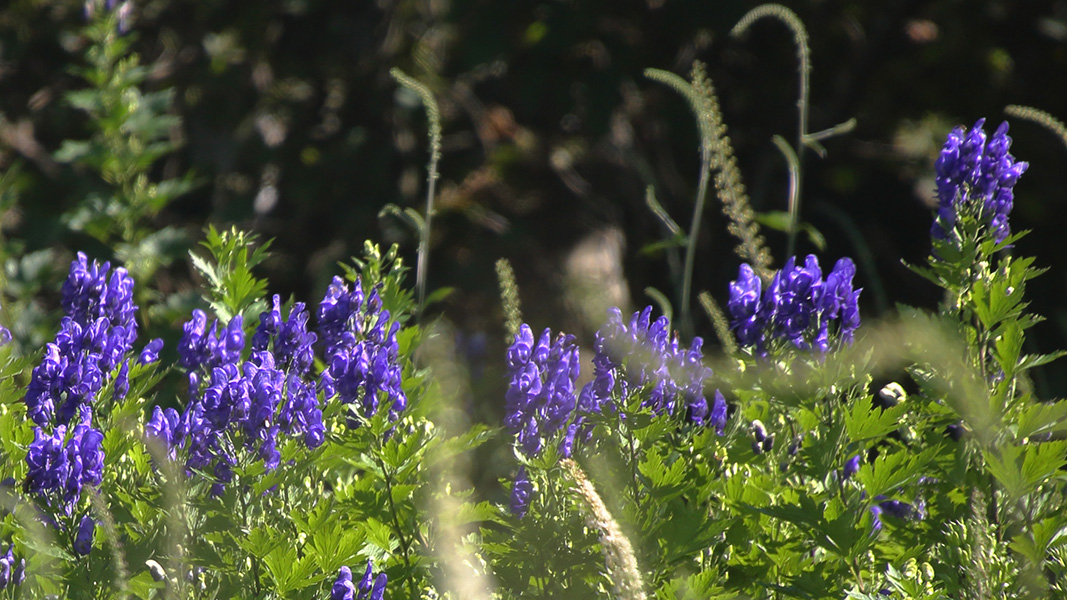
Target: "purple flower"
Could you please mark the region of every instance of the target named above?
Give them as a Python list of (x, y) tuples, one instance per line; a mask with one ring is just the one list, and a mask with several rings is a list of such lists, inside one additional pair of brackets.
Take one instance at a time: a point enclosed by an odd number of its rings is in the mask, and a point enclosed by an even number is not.
[[(47, 344), (41, 363), (33, 369), (25, 398), (28, 415), (40, 427), (68, 424), (82, 409), (95, 403), (98, 393), (110, 379), (112, 371), (122, 364), (131, 350), (137, 334), (135, 315), (137, 308), (133, 303), (133, 281), (124, 269), (117, 268), (112, 271), (109, 263), (89, 262), (85, 254), (79, 253), (71, 265), (68, 276), (63, 285), (61, 303), (66, 314), (53, 342)], [(123, 397), (127, 386), (125, 368), (118, 373), (115, 387), (117, 399)]]
[(704, 424), (710, 411), (704, 393), (704, 384), (713, 372), (702, 363), (701, 338), (695, 338), (687, 349), (681, 347), (676, 333), (671, 335), (668, 320), (663, 316), (651, 322), (651, 306), (633, 314), (628, 325), (623, 322), (621, 312), (616, 307), (609, 310), (608, 320), (595, 337), (594, 378), (581, 392), (583, 413), (601, 412), (604, 407), (617, 410), (626, 406), (633, 395), (646, 388), (650, 390), (641, 403), (657, 414), (673, 414), (678, 410), (697, 425)]
[(0, 591), (12, 585), (19, 585), (25, 580), (25, 570), (26, 564), (24, 558), (17, 559), (14, 554), (14, 543), (8, 545), (7, 549), (0, 558)]
[(73, 547), (76, 553), (82, 556), (86, 556), (91, 552), (95, 527), (95, 521), (88, 515), (84, 515), (81, 520), (73, 543)]
[(361, 596), (365, 596), (369, 593), (373, 586), (373, 565), (372, 560), (368, 559), (364, 574), (359, 584), (358, 588)]
[(89, 425), (89, 412), (87, 407), (82, 410), (83, 421), (74, 427), (68, 440), (66, 425), (58, 425), (50, 435), (39, 427), (35, 428), (34, 439), (27, 452), (28, 473), (24, 486), (27, 492), (39, 494), (55, 509), (71, 515), (80, 498), (81, 490), (84, 485), (97, 486), (101, 483), (104, 455), (102, 448), (103, 434)]
[(262, 462), (268, 472), (282, 465), (278, 435), (301, 436), (309, 449), (318, 448), (326, 437), (315, 384), (308, 379), (313, 358), (312, 347), (317, 335), (307, 332), (307, 313), (302, 303), (294, 303), (286, 320), (282, 318), (280, 299), (275, 295), (272, 308), (261, 313), (248, 361), (241, 362), (241, 354), (246, 343), (239, 315), (219, 332), (217, 320), (208, 330), (206, 313), (195, 309), (179, 345), (180, 364), (188, 370), (190, 402), (181, 415), (171, 409), (164, 411), (157, 407), (145, 427), (146, 436), (166, 444), (172, 458), (182, 449), (187, 471), (211, 472), (214, 476), (213, 494), (218, 495), (233, 478), (233, 468), (237, 463), (236, 451), (246, 451)]
[(375, 579), (374, 584), (369, 596), (368, 600), (383, 600), (385, 590), (388, 580), (387, 573), (380, 572)]
[(728, 408), (724, 398), (718, 388), (715, 392), (711, 415), (708, 424), (714, 427), (718, 435), (723, 436), (728, 414)]
[[(351, 291), (341, 278), (335, 277), (318, 309), (318, 331), (325, 345), (327, 370), (322, 374), (321, 387), (327, 397), (337, 396), (343, 404), (360, 403), (357, 412), (367, 419), (377, 413), (383, 400), (388, 401), (389, 416), (394, 421), (406, 407), (408, 398), (402, 388), (402, 368), (399, 362), (399, 345), (397, 337), (401, 324), (392, 320), (389, 310), (383, 309), (378, 286), (372, 290), (365, 301), (360, 282), (356, 280)], [(353, 416), (348, 419), (349, 426), (357, 426), (360, 420)]]
[(955, 128), (948, 136), (935, 165), (938, 206), (937, 217), (931, 227), (931, 235), (937, 239), (944, 240), (955, 237), (954, 229), (960, 214), (967, 213), (975, 216), (987, 225), (998, 244), (1011, 235), (1007, 217), (1013, 206), (1013, 187), (1028, 166), (1027, 162), (1019, 162), (1009, 153), (1011, 139), (1007, 134), (1009, 125), (1004, 121), (988, 141), (983, 127), (986, 119), (979, 119), (970, 130), (960, 127)]
[(207, 329), (207, 316), (202, 310), (194, 309), (191, 320), (183, 326), (183, 335), (179, 342), (179, 364), (188, 371), (195, 371), (202, 368), (208, 370), (225, 363), (234, 363), (238, 361), (245, 344), (242, 319), (240, 315), (235, 316), (222, 331), (218, 331), (218, 320), (213, 322), (210, 329)]
[(163, 346), (163, 340), (160, 338), (156, 338), (148, 342), (142, 350), (138, 358), (139, 364), (150, 364), (159, 360), (159, 352)]
[(172, 458), (174, 457), (174, 448), (179, 439), (177, 434), (181, 417), (174, 408), (162, 409), (158, 406), (154, 406), (151, 420), (144, 427), (146, 437), (162, 444)]
[(123, 362), (115, 379), (113, 397), (116, 402), (125, 398), (129, 391), (129, 360), (123, 361)]
[(880, 517), (883, 511), (879, 505), (874, 505), (870, 507), (870, 511), (872, 516), (872, 531), (875, 532), (882, 530), (883, 524)]
[(847, 461), (843, 470), (843, 479), (847, 480), (858, 471), (862, 460), (862, 456), (857, 454)]
[(510, 509), (513, 515), (521, 519), (527, 513), (533, 490), (532, 484), (528, 477), (525, 466), (521, 466), (513, 483), (510, 502)]
[(352, 572), (348, 566), (342, 566), (332, 588), (330, 600), (354, 600), (356, 592), (355, 586), (352, 580)]
[(798, 266), (795, 257), (790, 257), (782, 269), (775, 273), (765, 292), (760, 293), (760, 281), (748, 264), (741, 264), (738, 279), (730, 284), (730, 298), (728, 309), (731, 315), (731, 326), (741, 347), (753, 347), (761, 357), (785, 342), (800, 350), (814, 349), (821, 353), (827, 352), (831, 345), (831, 326), (836, 333), (836, 338), (850, 344), (860, 323), (858, 299), (861, 290), (854, 290), (852, 282), (855, 274), (855, 266), (849, 258), (839, 259), (830, 274), (823, 280), (817, 257), (808, 254), (803, 265)]
[(388, 579), (387, 575), (383, 572), (379, 573), (375, 579), (373, 575), (373, 563), (368, 559), (365, 573), (358, 585), (353, 582), (353, 575), (350, 568), (346, 566), (342, 566), (331, 590), (330, 600), (382, 600)]
[(544, 330), (537, 343), (531, 347), (533, 336), (528, 325), (523, 324), (508, 352), (510, 384), (505, 395), (505, 424), (516, 437), (523, 452), (529, 456), (536, 456), (544, 446), (544, 440), (567, 428), (573, 418), (577, 402), (575, 383), (580, 371), (580, 356), (574, 337), (561, 333), (553, 342), (550, 329)]
[(260, 323), (252, 339), (252, 349), (258, 351), (266, 350), (271, 346), (279, 364), (290, 365), (299, 375), (307, 372), (313, 361), (313, 346), (318, 336), (307, 331), (308, 314), (303, 303), (299, 302), (294, 303), (286, 320), (282, 320), (281, 313), (280, 296), (274, 295), (272, 301), (272, 308), (260, 314)]
[(898, 500), (884, 500), (879, 505), (883, 513), (902, 520), (909, 519), (916, 517), (918, 513), (915, 510), (912, 504)]

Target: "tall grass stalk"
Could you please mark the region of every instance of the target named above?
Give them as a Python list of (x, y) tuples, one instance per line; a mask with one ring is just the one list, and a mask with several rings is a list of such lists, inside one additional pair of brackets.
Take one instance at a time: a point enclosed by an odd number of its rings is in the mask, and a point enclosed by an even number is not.
[(436, 101), (430, 88), (404, 73), (398, 68), (394, 68), (389, 72), (399, 84), (415, 93), (420, 99), (427, 114), (430, 155), (427, 168), (427, 190), (425, 215), (419, 231), (420, 238), (416, 270), (416, 285), (420, 320), (423, 312), (426, 292), (426, 281), (430, 248), (429, 245), (432, 228), (432, 222), (436, 184), (438, 177), (438, 163), (441, 151), (441, 136), (440, 115)]
[(1058, 136), (1067, 147), (1067, 125), (1053, 116), (1049, 113), (1033, 107), (1017, 105), (1009, 105), (1003, 110), (1007, 115), (1033, 122), (1043, 126)]

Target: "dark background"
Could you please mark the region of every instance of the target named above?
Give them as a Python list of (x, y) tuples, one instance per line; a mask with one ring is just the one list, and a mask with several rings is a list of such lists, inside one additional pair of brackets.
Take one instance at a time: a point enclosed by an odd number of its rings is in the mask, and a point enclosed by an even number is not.
[[(399, 244), (412, 267), (417, 242), (402, 221), (377, 215), (387, 203), (424, 210), (426, 121), (415, 97), (398, 91), (388, 71), (396, 66), (431, 86), (441, 105), (444, 137), (437, 215), (434, 223), (429, 288), (457, 288), (437, 309), (458, 325), (485, 392), (499, 393), (504, 330), (493, 265), (502, 256), (515, 264), (527, 322), (577, 332), (588, 342), (595, 327), (567, 302), (562, 268), (578, 243), (601, 231), (615, 241), (633, 308), (647, 304), (646, 285), (673, 294), (665, 255), (641, 251), (663, 237), (663, 229), (644, 205), (645, 186), (654, 185), (660, 202), (683, 227), (688, 227), (699, 167), (695, 120), (678, 94), (642, 76), (648, 66), (687, 75), (694, 58), (707, 63), (756, 212), (785, 209), (787, 172), (771, 136), (795, 137), (797, 72), (792, 36), (780, 21), (760, 20), (743, 40), (728, 37), (733, 25), (755, 2), (577, 0), (275, 1), (147, 0), (134, 9), (135, 48), (151, 70), (149, 89), (174, 88), (182, 125), (172, 136), (184, 145), (156, 167), (159, 178), (193, 170), (203, 184), (158, 215), (158, 224), (186, 227), (195, 240), (206, 223), (249, 228), (275, 240), (273, 257), (261, 271), (276, 292), (315, 304), (340, 261), (359, 253), (365, 239)], [(787, 2), (807, 26), (812, 51), (810, 131), (857, 118), (854, 132), (826, 141), (827, 158), (805, 155), (802, 218), (825, 235), (824, 268), (846, 254), (858, 260), (863, 319), (872, 320), (891, 311), (896, 302), (933, 308), (939, 299), (937, 289), (906, 270), (901, 261), (923, 263), (928, 253), (933, 160), (950, 127), (988, 116), (992, 132), (1008, 104), (1030, 105), (1067, 119), (1067, 1), (813, 1)], [(48, 158), (64, 140), (88, 137), (85, 117), (61, 100), (65, 92), (85, 85), (67, 69), (80, 61), (81, 2), (16, 0), (0, 10), (0, 171), (19, 163), (18, 205), (3, 216), (3, 237), (31, 250), (50, 247), (107, 254), (55, 218), (84, 199), (86, 175)], [(1031, 351), (1067, 348), (1067, 260), (1062, 245), (1067, 148), (1052, 132), (1015, 119), (1013, 153), (1032, 165), (1017, 186), (1012, 228), (1034, 230), (1014, 250), (1051, 269), (1030, 286), (1033, 309), (1050, 319), (1030, 332)], [(724, 301), (739, 264), (717, 202), (711, 198), (702, 227), (694, 286)], [(1035, 374), (1043, 397), (1067, 394), (1067, 380), (1053, 365)], [(767, 232), (777, 267), (783, 262), (785, 236)], [(193, 274), (183, 265), (168, 284), (177, 290), (191, 285)], [(696, 330), (715, 348), (711, 326), (697, 310)], [(797, 253), (816, 250), (803, 238)]]

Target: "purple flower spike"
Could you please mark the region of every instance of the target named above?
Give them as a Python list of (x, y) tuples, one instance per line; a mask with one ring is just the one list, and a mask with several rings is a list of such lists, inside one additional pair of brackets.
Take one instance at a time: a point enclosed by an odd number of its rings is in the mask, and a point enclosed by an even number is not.
[(510, 384), (505, 396), (505, 424), (516, 437), (524, 453), (529, 456), (538, 455), (544, 446), (544, 440), (567, 428), (573, 417), (578, 400), (575, 383), (580, 371), (579, 351), (573, 336), (561, 334), (552, 341), (551, 331), (546, 328), (535, 345), (530, 327), (523, 325), (508, 352)]
[[(383, 307), (377, 287), (364, 298), (360, 281), (353, 282), (352, 291), (341, 278), (335, 277), (319, 307), (319, 335), (325, 344), (327, 369), (323, 374), (320, 387), (328, 398), (336, 396), (343, 404), (358, 404), (355, 413), (365, 418), (372, 418), (384, 404), (388, 409), (390, 420), (396, 420), (407, 405), (407, 398), (402, 386), (402, 368), (399, 361), (399, 344), (397, 336), (401, 327)], [(349, 426), (358, 426), (359, 418), (349, 418)]]
[(961, 213), (973, 214), (987, 225), (996, 243), (1003, 242), (1010, 234), (1008, 216), (1013, 206), (1012, 188), (1029, 165), (1018, 161), (1009, 153), (1011, 139), (1008, 135), (1008, 124), (1004, 121), (987, 141), (983, 128), (985, 120), (980, 118), (970, 130), (958, 127), (949, 134), (935, 165), (938, 204), (937, 217), (931, 227), (931, 234), (936, 239), (945, 240), (955, 235), (953, 230)]
[(855, 331), (860, 325), (858, 302), (860, 291), (853, 289), (853, 281), (856, 271), (854, 263), (848, 258), (839, 259), (824, 281), (817, 257), (808, 254), (802, 266), (798, 266), (795, 257), (790, 257), (781, 270), (775, 274), (765, 293), (760, 294), (760, 281), (748, 264), (741, 264), (738, 279), (730, 284), (730, 298), (728, 309), (731, 315), (731, 326), (741, 347), (753, 348), (758, 355), (765, 356), (772, 349), (787, 344), (799, 350), (815, 350), (821, 354), (829, 351), (833, 342), (831, 331), (836, 330), (836, 338), (847, 344), (852, 343)]

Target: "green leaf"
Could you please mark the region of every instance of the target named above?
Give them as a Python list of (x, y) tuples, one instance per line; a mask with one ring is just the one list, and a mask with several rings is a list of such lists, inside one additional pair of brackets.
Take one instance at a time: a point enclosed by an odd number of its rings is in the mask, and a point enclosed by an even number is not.
[(288, 544), (274, 548), (262, 561), (275, 585), (275, 592), (283, 596), (291, 591), (317, 584), (330, 576), (322, 574), (313, 576), (318, 569), (318, 565), (311, 557), (305, 556), (297, 558), (295, 545)]
[(1037, 434), (1041, 434), (1067, 431), (1067, 401), (1061, 401), (1053, 403), (1033, 403), (1026, 406), (1019, 415), (1016, 421), (1016, 438), (1021, 441)]
[(1067, 356), (1067, 351), (1060, 350), (1047, 354), (1025, 355), (1020, 358), (1016, 369), (1019, 372), (1047, 364), (1064, 356)]
[(240, 548), (244, 550), (254, 557), (259, 558), (265, 557), (281, 544), (281, 540), (275, 538), (270, 530), (262, 527), (256, 527), (243, 536), (236, 532), (231, 532), (231, 535)]
[(684, 493), (688, 487), (684, 485), (686, 473), (686, 465), (684, 460), (676, 460), (670, 465), (665, 464), (663, 455), (655, 450), (650, 450), (645, 455), (645, 459), (638, 464), (639, 472), (649, 480), (653, 496), (661, 502), (666, 502)]
[(872, 439), (878, 439), (895, 430), (900, 426), (901, 418), (907, 410), (906, 404), (902, 403), (884, 410), (874, 406), (872, 397), (868, 397), (855, 400), (852, 404), (851, 410), (844, 415), (845, 426), (849, 437), (853, 442), (860, 442)]
[(192, 251), (188, 253), (194, 266), (200, 273), (206, 277), (213, 287), (220, 287), (222, 283), (220, 278), (216, 271), (215, 267), (210, 264)]
[(392, 531), (389, 526), (374, 518), (369, 518), (364, 522), (364, 527), (367, 542), (377, 547), (386, 553), (391, 553), (399, 544), (398, 540), (394, 539)]
[(456, 291), (456, 287), (443, 287), (435, 290), (428, 294), (425, 301), (425, 305), (428, 306), (442, 301), (451, 296)]
[(1009, 502), (1013, 502), (1035, 491), (1038, 486), (1057, 474), (1058, 470), (1067, 464), (1067, 440), (1019, 446), (1011, 445), (1003, 445), (995, 451), (987, 450), (983, 452), (988, 470), (1004, 488), (1009, 497)]
[(890, 494), (897, 488), (910, 482), (921, 474), (926, 465), (939, 453), (940, 447), (931, 447), (916, 455), (906, 451), (884, 452), (877, 457), (872, 463), (864, 464), (856, 474), (856, 478), (863, 486), (869, 498)]

